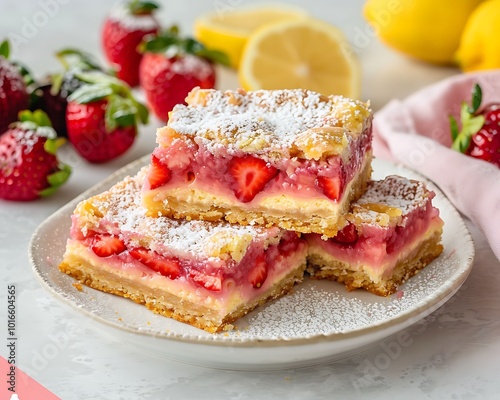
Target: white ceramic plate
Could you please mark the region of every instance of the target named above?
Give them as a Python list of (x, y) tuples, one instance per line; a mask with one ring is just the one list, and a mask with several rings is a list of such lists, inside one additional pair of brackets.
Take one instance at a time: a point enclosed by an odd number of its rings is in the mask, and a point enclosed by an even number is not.
[[(99, 321), (99, 327), (108, 331), (117, 338), (141, 349), (173, 360), (210, 367), (249, 370), (302, 367), (331, 361), (367, 347), (411, 325), (431, 313), (447, 301), (460, 287), (468, 276), (473, 262), (474, 248), (469, 232), (459, 214), (445, 197), (431, 184), (437, 195), (433, 202), (440, 210), (445, 223), (443, 236), (444, 252), (438, 259), (401, 287), (399, 292), (387, 298), (380, 297), (361, 291), (347, 292), (342, 285), (334, 282), (307, 280), (286, 296), (254, 311), (236, 323), (237, 329), (229, 333), (211, 334), (188, 325), (155, 314), (129, 300), (84, 287), (82, 292), (73, 287), (74, 280), (59, 271), (57, 267), (62, 258), (69, 232), (71, 215), (78, 201), (107, 189), (126, 175), (133, 174), (149, 161), (149, 157), (144, 157), (120, 170), (66, 205), (42, 223), (34, 233), (30, 246), (30, 257), (34, 272), (48, 291), (81, 312)], [(379, 160), (373, 160), (374, 179), (380, 179), (389, 174), (398, 174), (411, 178), (424, 179), (416, 173), (405, 168)]]

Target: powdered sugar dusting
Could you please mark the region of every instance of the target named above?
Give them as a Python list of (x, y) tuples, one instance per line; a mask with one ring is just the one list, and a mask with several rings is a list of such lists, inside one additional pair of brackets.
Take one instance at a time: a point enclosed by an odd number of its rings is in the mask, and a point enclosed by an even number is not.
[(123, 26), (131, 30), (150, 30), (154, 29), (158, 27), (158, 23), (152, 15), (145, 15), (133, 16), (124, 4), (118, 4), (113, 8), (108, 16), (109, 20), (119, 22)]
[(208, 250), (214, 246), (214, 235), (229, 237), (242, 237), (245, 241), (249, 234), (254, 240), (264, 240), (271, 237), (279, 236), (281, 231), (273, 228), (269, 229), (247, 226), (232, 225), (224, 223), (216, 224), (200, 221), (184, 221), (161, 217), (154, 218), (146, 216), (147, 210), (142, 206), (140, 192), (144, 175), (146, 170), (144, 169), (136, 176), (126, 178), (103, 195), (98, 196), (91, 200), (92, 204), (103, 215), (102, 220), (112, 225), (119, 226), (121, 233), (129, 236), (139, 241), (148, 238), (152, 239), (151, 248), (167, 247), (171, 252), (184, 254), (188, 253), (195, 258), (205, 258), (212, 257)]
[(261, 140), (265, 141), (265, 146), (259, 146), (263, 154), (277, 152), (285, 156), (289, 155), (289, 151), (297, 136), (311, 129), (340, 127), (356, 136), (371, 124), (371, 111), (368, 104), (338, 96), (324, 96), (318, 93), (306, 90), (263, 90), (248, 92), (241, 90), (235, 91), (195, 90), (188, 96), (188, 105), (177, 105), (173, 110), (168, 126), (181, 134), (203, 138), (209, 151), (215, 151), (221, 142), (227, 146), (229, 153), (241, 152), (241, 143), (247, 144), (252, 141)]
[[(423, 182), (395, 175), (390, 175), (383, 180), (373, 181), (369, 182), (367, 190), (359, 200), (353, 204), (353, 206), (367, 204), (379, 204), (393, 208), (400, 209), (402, 213), (401, 217), (404, 217), (413, 211), (426, 206), (430, 200), (434, 197), (434, 193), (429, 191)], [(366, 210), (362, 212), (356, 211), (356, 217), (368, 222), (376, 222), (381, 214), (373, 210)]]
[(334, 282), (307, 279), (290, 294), (266, 306), (258, 312), (253, 313), (236, 323), (237, 331), (228, 333), (231, 337), (277, 337), (296, 338), (320, 335), (341, 334), (363, 329), (369, 326), (376, 326), (404, 314), (418, 305), (438, 290), (445, 290), (447, 276), (461, 263), (454, 254), (450, 254), (445, 268), (433, 264), (419, 274), (419, 279), (411, 279), (401, 286), (403, 295), (396, 293), (386, 298), (373, 295), (360, 290), (352, 292), (346, 291), (342, 284)]

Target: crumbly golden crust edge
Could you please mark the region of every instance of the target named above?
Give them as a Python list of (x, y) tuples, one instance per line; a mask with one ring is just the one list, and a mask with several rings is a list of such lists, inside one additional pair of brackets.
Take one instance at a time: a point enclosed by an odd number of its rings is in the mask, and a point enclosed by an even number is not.
[(76, 255), (67, 254), (59, 267), (60, 271), (74, 278), (80, 283), (97, 290), (130, 299), (139, 304), (144, 305), (153, 312), (199, 328), (211, 333), (216, 333), (234, 329), (233, 322), (269, 301), (283, 296), (289, 292), (295, 285), (303, 280), (304, 272), (306, 267), (305, 263), (292, 271), (266, 291), (249, 303), (242, 304), (231, 312), (221, 317), (218, 311), (200, 305), (181, 298), (170, 292), (159, 290), (155, 290), (131, 280), (116, 276), (95, 266), (89, 262)]

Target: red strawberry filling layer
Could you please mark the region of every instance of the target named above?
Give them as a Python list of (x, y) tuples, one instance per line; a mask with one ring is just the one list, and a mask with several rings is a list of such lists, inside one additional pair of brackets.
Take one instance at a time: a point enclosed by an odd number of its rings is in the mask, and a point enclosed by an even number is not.
[(154, 150), (152, 157), (152, 164), (145, 183), (145, 190), (152, 190), (162, 188), (168, 189), (188, 186), (244, 203), (256, 202), (269, 196), (285, 194), (300, 199), (322, 198), (327, 197), (332, 200), (339, 201), (343, 198), (350, 181), (354, 179), (365, 161), (366, 155), (371, 148), (371, 131), (360, 134), (360, 139), (350, 143), (348, 153), (351, 157), (334, 156), (318, 161), (294, 158), (278, 160), (272, 163), (266, 161), (256, 155), (244, 154), (237, 156), (228, 153), (227, 149), (222, 146), (215, 153), (207, 150), (203, 145), (178, 138), (169, 143), (167, 147), (159, 147)]
[(252, 242), (240, 262), (236, 262), (231, 257), (226, 260), (216, 257), (201, 259), (170, 253), (168, 249), (160, 250), (161, 246), (153, 250), (145, 247), (139, 246), (134, 242), (129, 242), (120, 235), (114, 235), (109, 233), (89, 232), (85, 236), (74, 228), (72, 232), (73, 241), (83, 244), (88, 250), (88, 256), (93, 258), (97, 262), (125, 272), (130, 276), (134, 276), (138, 279), (166, 278), (174, 283), (181, 289), (194, 291), (199, 295), (204, 295), (221, 300), (228, 299), (236, 292), (243, 300), (268, 289), (279, 279), (301, 264), (299, 260), (303, 260), (306, 247), (305, 241), (292, 232), (285, 232), (278, 244), (271, 245), (264, 249), (262, 242), (256, 241)]
[(358, 226), (350, 223), (333, 238), (326, 240), (321, 240), (321, 235), (315, 234), (306, 235), (309, 246), (309, 254), (326, 255), (331, 258), (348, 264), (355, 268), (369, 268), (373, 275), (385, 278), (389, 277), (398, 260), (406, 257), (421, 241), (425, 240), (428, 233), (433, 232), (435, 228), (442, 225), (442, 221), (439, 217), (439, 211), (433, 207), (429, 199), (426, 206), (416, 209), (405, 216), (401, 224), (387, 227), (369, 224), (362, 224)]

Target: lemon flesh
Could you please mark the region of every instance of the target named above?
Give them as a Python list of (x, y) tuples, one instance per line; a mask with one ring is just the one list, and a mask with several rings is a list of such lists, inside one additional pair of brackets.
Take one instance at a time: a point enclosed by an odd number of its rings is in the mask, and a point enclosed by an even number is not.
[(500, 68), (500, 0), (493, 0), (482, 3), (471, 15), (466, 25), (462, 34), (459, 48), (456, 54), (457, 62), (462, 70), (466, 72), (478, 70), (493, 69)]
[(343, 34), (340, 30), (324, 22), (310, 18), (304, 19), (283, 21), (264, 26), (258, 30), (249, 38), (243, 53), (238, 76), (242, 87), (247, 90), (270, 89), (294, 89), (299, 88), (312, 90), (327, 95), (335, 94), (353, 98), (358, 98), (360, 94), (360, 70), (358, 62)]
[(280, 21), (306, 17), (307, 13), (302, 9), (286, 5), (271, 5), (227, 11), (222, 10), (201, 16), (195, 20), (194, 29), (195, 37), (206, 46), (209, 48), (222, 51), (228, 55), (232, 67), (238, 68), (243, 49), (249, 36), (259, 28), (264, 25)]
[(374, 30), (385, 44), (412, 57), (428, 62), (438, 64), (452, 64), (454, 60), (454, 54), (459, 46), (460, 38), (468, 17), (482, 0), (457, 0), (452, 2), (431, 0), (368, 0), (363, 9), (366, 20), (371, 24)]

